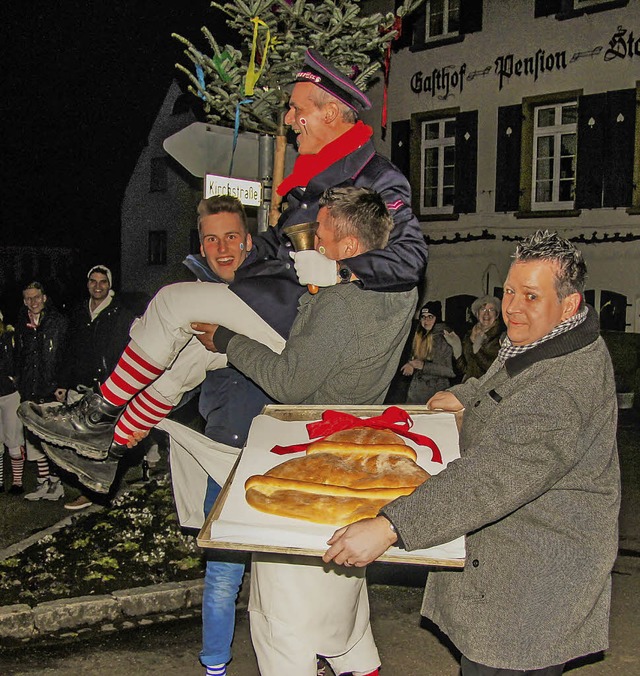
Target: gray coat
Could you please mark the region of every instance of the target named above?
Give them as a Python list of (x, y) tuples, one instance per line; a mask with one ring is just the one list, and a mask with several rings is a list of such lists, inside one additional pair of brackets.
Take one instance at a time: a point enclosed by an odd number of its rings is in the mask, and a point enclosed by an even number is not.
[(300, 300), (299, 313), (294, 323), (286, 346), (280, 356), (266, 347), (244, 336), (233, 336), (227, 347), (228, 361), (254, 381), (274, 399), (285, 404), (374, 404), (382, 402), (394, 373), (411, 326), (411, 317), (417, 302), (417, 291), (387, 292), (364, 290), (352, 282), (321, 289), (317, 295), (305, 294)]
[(395, 525), (407, 549), (429, 547), (466, 534), (467, 557), (464, 571), (440, 571), (429, 574), (422, 612), (439, 625), (467, 658), (496, 668), (529, 670), (557, 664), (607, 648), (611, 570), (617, 554), (617, 521), (620, 498), (620, 483), (616, 441), (616, 398), (611, 360), (598, 331), (598, 320), (592, 309), (583, 324), (500, 365), (496, 361), (483, 378), (450, 388), (466, 408), (460, 442), (461, 457), (409, 496), (395, 501), (382, 510)]

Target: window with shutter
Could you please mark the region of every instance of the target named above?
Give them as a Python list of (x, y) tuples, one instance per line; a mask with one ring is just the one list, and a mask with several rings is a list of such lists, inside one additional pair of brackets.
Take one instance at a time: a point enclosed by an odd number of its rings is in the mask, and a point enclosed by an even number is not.
[(433, 48), (463, 40), (465, 35), (482, 30), (483, 0), (426, 0), (423, 4), (413, 13), (403, 27), (403, 35), (412, 34), (412, 44), (411, 49), (415, 51), (427, 48)]
[[(640, 169), (637, 165), (636, 147), (640, 149), (640, 131), (636, 124), (638, 97), (636, 88), (582, 96), (581, 92), (568, 92), (523, 99), (521, 139), (517, 125), (517, 105), (499, 109), (498, 124), (496, 183), (496, 211), (513, 210), (516, 201), (515, 186), (511, 172), (515, 173), (513, 162), (508, 171), (509, 155), (520, 157), (521, 174), (518, 217), (530, 217), (532, 212), (555, 211), (560, 215), (579, 215), (579, 210), (608, 207), (634, 207), (634, 173), (640, 177)], [(511, 127), (513, 141), (506, 141), (506, 125)]]
[(431, 220), (446, 219), (460, 213), (474, 212), (476, 208), (477, 158), (477, 111), (459, 112), (455, 109), (416, 114), (412, 116), (411, 155), (411, 180), (414, 197), (414, 210), (419, 217), (426, 217)]
[(423, 121), (420, 126), (420, 179), (419, 193), (420, 199), (419, 214), (424, 215), (442, 213), (453, 213), (455, 182), (455, 117), (436, 120)]
[(457, 35), (459, 30), (460, 12), (460, 4), (459, 0), (426, 0), (425, 7), (426, 12), (425, 39), (428, 40), (438, 39), (447, 36)]
[(577, 133), (577, 118), (578, 112), (577, 101), (567, 103), (539, 106), (534, 109), (532, 175), (532, 193), (531, 210), (570, 209), (574, 208), (575, 192)]

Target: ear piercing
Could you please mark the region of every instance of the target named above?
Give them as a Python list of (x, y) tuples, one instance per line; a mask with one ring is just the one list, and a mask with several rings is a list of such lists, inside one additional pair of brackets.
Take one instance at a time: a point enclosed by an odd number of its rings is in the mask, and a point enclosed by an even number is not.
[(301, 117), (300, 119), (300, 123), (302, 126), (306, 126), (307, 123), (306, 118)]
[(326, 250), (324, 246), (320, 245), (317, 250), (320, 254), (324, 255), (326, 254)]

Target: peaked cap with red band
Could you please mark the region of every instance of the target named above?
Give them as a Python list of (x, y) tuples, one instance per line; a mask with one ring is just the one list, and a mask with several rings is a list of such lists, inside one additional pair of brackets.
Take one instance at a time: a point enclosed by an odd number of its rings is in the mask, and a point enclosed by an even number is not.
[(295, 82), (309, 82), (321, 88), (358, 113), (365, 110), (369, 110), (372, 106), (371, 101), (349, 78), (315, 50), (310, 49), (306, 52), (303, 69), (295, 75)]

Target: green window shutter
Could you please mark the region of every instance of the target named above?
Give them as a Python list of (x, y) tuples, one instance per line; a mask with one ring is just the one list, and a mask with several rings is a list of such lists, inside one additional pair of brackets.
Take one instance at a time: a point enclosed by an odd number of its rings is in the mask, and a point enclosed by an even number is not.
[[(394, 51), (398, 51), (413, 44), (413, 34), (417, 14), (416, 12), (402, 18), (402, 32), (400, 37), (395, 39), (392, 44)], [(401, 4), (402, 4), (400, 0), (396, 0), (394, 4), (395, 12), (397, 15), (397, 11)], [(425, 15), (424, 4), (422, 10), (422, 21), (424, 25)]]
[(476, 209), (477, 179), (477, 153), (478, 131), (478, 111), (459, 112), (456, 118), (455, 147), (455, 188), (454, 209), (455, 213), (474, 213)]
[(483, 0), (461, 0), (460, 9), (460, 33), (465, 34), (482, 31), (483, 4)]
[(633, 174), (636, 104), (636, 89), (631, 89), (607, 92), (607, 115), (605, 137), (604, 178), (603, 207), (626, 207), (632, 205), (633, 183)]
[(575, 207), (579, 209), (586, 208), (600, 208), (602, 204), (604, 152), (606, 121), (607, 97), (605, 93), (581, 96), (578, 102), (578, 127)]
[(500, 107), (498, 111), (496, 166), (495, 212), (517, 211), (519, 208), (520, 188), (522, 116), (522, 104)]
[(535, 18), (552, 15), (561, 12), (562, 8), (562, 0), (535, 0), (534, 13)]
[(409, 181), (410, 177), (410, 119), (393, 122), (391, 126), (391, 161), (404, 175)]

